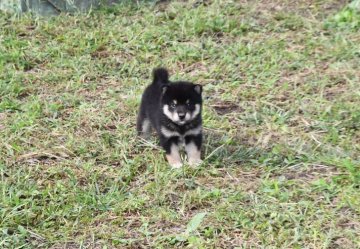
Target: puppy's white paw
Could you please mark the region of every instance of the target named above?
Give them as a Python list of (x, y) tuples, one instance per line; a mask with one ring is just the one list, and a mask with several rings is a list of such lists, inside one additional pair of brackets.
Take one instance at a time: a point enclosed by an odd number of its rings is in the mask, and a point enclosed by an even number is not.
[(166, 155), (168, 162), (172, 168), (181, 168), (183, 164), (182, 163), (180, 156), (180, 155), (177, 150), (172, 150), (173, 153), (172, 154)]
[(184, 165), (180, 162), (174, 162), (176, 163), (171, 163), (170, 166), (175, 169), (180, 168)]
[(189, 159), (189, 165), (192, 166), (198, 166), (202, 164), (204, 162), (200, 159)]

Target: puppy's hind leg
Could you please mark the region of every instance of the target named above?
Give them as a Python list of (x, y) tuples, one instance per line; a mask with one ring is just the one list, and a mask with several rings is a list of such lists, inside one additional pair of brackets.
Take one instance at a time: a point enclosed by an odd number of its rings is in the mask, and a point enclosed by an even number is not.
[(143, 137), (146, 138), (149, 136), (151, 130), (151, 126), (150, 121), (142, 111), (140, 111), (140, 112), (137, 119), (137, 131), (138, 135)]

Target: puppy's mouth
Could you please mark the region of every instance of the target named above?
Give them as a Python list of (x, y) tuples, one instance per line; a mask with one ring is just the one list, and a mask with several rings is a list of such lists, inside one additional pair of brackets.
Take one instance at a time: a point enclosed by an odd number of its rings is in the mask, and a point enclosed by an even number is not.
[(181, 118), (180, 118), (178, 114), (174, 113), (173, 112), (172, 116), (168, 117), (171, 121), (178, 125), (184, 125), (191, 122), (194, 119), (191, 117), (191, 113), (187, 113), (185, 117)]
[(189, 121), (185, 120), (178, 120), (180, 121), (175, 121), (175, 123), (179, 125), (183, 125), (187, 123)]

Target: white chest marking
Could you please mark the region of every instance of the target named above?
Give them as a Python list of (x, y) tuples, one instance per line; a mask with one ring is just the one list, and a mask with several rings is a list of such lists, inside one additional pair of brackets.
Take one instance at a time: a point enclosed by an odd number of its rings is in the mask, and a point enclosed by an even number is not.
[(176, 136), (180, 136), (180, 133), (176, 132), (177, 131), (172, 131), (163, 126), (161, 126), (161, 130), (160, 128), (162, 135), (163, 135), (168, 138)]
[(168, 138), (177, 136), (182, 138), (183, 137), (191, 135), (197, 135), (201, 134), (202, 130), (202, 126), (200, 124), (199, 126), (193, 129), (191, 129), (187, 131), (183, 135), (176, 131), (172, 131), (163, 126), (161, 126), (161, 130), (160, 128), (162, 135), (163, 135)]
[(202, 132), (202, 128), (200, 124), (199, 126), (193, 129), (191, 129), (185, 132), (184, 136), (193, 135), (198, 135)]

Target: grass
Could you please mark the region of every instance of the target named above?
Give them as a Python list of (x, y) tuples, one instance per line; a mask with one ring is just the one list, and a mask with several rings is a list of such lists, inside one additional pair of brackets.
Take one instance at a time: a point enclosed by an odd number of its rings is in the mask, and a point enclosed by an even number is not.
[[(360, 50), (359, 13), (339, 1), (299, 1), (295, 4), (285, 1), (214, 1), (189, 1), (124, 3), (112, 9), (103, 9), (82, 15), (60, 16), (45, 19), (27, 15), (19, 16), (0, 14), (0, 215), (0, 248), (360, 248), (360, 74)], [(149, 82), (152, 69), (160, 65), (168, 67), (175, 79), (188, 79), (204, 85), (204, 113), (205, 139), (203, 153), (205, 164), (197, 168), (170, 169), (154, 139), (145, 142), (136, 137), (135, 127), (136, 115), (142, 91)]]

